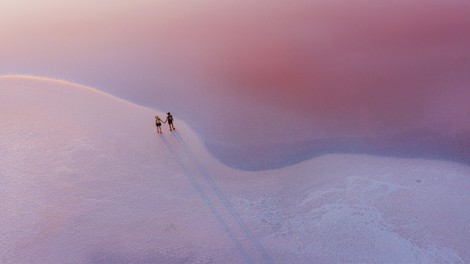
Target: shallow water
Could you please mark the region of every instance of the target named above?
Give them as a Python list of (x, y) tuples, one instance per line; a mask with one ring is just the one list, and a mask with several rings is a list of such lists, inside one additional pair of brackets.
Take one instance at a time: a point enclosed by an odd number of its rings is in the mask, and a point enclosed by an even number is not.
[(6, 2), (0, 4), (0, 57), (0, 74), (25, 74), (63, 79), (90, 86), (136, 103), (164, 111), (171, 111), (177, 120), (185, 120), (201, 136), (209, 150), (220, 160), (230, 166), (247, 170), (256, 170), (282, 167), (326, 153), (364, 153), (377, 155), (434, 158), (468, 163), (470, 78), (470, 3), (466, 1), (355, 1), (240, 1), (233, 4), (199, 0), (174, 3), (170, 1), (131, 1), (93, 3), (53, 1), (38, 4), (34, 1)]

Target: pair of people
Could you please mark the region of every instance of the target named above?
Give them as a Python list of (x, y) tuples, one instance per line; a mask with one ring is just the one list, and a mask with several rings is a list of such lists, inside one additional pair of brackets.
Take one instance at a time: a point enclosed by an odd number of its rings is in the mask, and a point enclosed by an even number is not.
[(161, 122), (165, 123), (168, 122), (170, 130), (170, 131), (175, 130), (175, 128), (173, 124), (174, 119), (170, 113), (169, 111), (167, 114), (167, 117), (165, 121), (163, 121), (158, 117), (160, 116), (155, 116), (156, 119), (157, 133), (162, 133), (161, 128)]

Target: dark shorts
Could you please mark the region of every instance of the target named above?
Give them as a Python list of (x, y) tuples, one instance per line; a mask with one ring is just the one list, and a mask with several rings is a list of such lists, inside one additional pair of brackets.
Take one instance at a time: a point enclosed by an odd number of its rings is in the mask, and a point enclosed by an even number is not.
[(168, 124), (171, 125), (172, 123), (172, 121), (170, 120), (168, 120)]
[(157, 123), (156, 124), (157, 127), (161, 126), (161, 123), (159, 122)]

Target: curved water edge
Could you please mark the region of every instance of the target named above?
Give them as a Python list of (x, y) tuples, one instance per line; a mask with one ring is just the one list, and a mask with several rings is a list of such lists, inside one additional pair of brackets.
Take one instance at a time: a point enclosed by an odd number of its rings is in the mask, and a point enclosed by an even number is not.
[[(203, 134), (193, 120), (182, 120), (194, 128), (199, 135), (205, 146), (212, 155), (225, 165), (241, 170), (250, 171), (257, 171), (277, 169), (296, 164), (322, 155), (339, 153), (344, 154), (363, 154), (387, 157), (431, 159), (458, 162), (466, 165), (470, 164), (470, 130), (461, 129), (453, 132), (439, 131), (429, 126), (424, 126), (384, 135), (372, 137), (357, 136), (323, 137), (308, 140), (291, 140), (287, 142), (283, 142), (252, 144), (239, 144), (232, 142), (214, 140)], [(48, 81), (77, 86), (126, 103), (134, 106), (147, 108), (91, 87), (62, 80), (44, 77), (21, 75), (0, 75), (0, 79), (20, 79)]]
[(458, 133), (440, 133), (424, 127), (389, 135), (371, 138), (365, 137), (342, 137), (322, 138), (284, 143), (285, 142), (271, 144), (243, 146), (217, 141), (205, 141), (206, 148), (220, 161), (233, 168), (249, 171), (257, 171), (277, 169), (296, 164), (320, 156), (330, 154), (362, 154), (385, 157), (409, 158), (426, 159), (458, 162), (466, 165), (470, 165), (470, 131), (462, 131)]

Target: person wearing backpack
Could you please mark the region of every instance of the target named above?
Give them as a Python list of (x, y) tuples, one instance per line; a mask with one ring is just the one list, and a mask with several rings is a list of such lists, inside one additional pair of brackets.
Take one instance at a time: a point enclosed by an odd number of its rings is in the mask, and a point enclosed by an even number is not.
[(167, 114), (167, 117), (165, 121), (164, 122), (165, 124), (168, 120), (169, 127), (170, 129), (170, 131), (175, 130), (175, 128), (173, 124), (174, 119), (170, 113), (169, 111)]
[(162, 120), (158, 117), (160, 116), (155, 116), (156, 119), (157, 133), (162, 133), (161, 128), (161, 122)]

